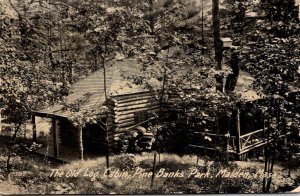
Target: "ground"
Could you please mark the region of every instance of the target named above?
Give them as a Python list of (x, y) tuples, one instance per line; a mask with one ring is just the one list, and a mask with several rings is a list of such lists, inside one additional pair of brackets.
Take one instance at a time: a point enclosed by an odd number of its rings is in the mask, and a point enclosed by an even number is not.
[[(75, 161), (69, 164), (62, 164), (37, 155), (33, 153), (30, 153), (22, 157), (14, 157), (13, 161), (14, 167), (13, 171), (10, 175), (9, 180), (7, 175), (2, 169), (0, 173), (0, 190), (5, 193), (9, 194), (13, 193), (62, 194), (105, 194), (116, 193), (120, 194), (171, 193), (257, 193), (261, 192), (262, 186), (262, 176), (253, 176), (262, 171), (264, 167), (264, 160), (252, 160), (248, 162), (237, 161), (231, 162), (227, 165), (218, 163), (201, 156), (197, 160), (197, 156), (191, 155), (180, 156), (173, 154), (161, 154), (157, 159), (157, 163), (156, 174), (152, 188), (151, 185), (151, 174), (153, 162), (153, 153), (146, 153), (135, 155), (129, 154), (112, 156), (110, 159), (110, 173), (107, 177), (106, 166), (106, 162), (104, 157), (81, 161)], [(271, 192), (283, 192), (290, 191), (299, 186), (300, 180), (300, 170), (298, 165), (292, 169), (291, 177), (288, 177), (288, 171), (283, 163), (277, 161), (274, 168), (274, 174), (271, 188)], [(0, 162), (1, 169), (3, 168), (5, 159), (2, 155)], [(241, 173), (239, 178), (233, 175), (239, 171), (245, 173)], [(245, 172), (251, 173), (248, 177)], [(221, 170), (221, 174), (217, 175), (218, 174)]]

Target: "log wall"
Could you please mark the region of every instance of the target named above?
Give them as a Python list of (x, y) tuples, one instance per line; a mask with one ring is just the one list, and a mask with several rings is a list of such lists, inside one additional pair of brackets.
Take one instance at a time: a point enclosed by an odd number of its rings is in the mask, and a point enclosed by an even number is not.
[(112, 114), (114, 117), (113, 122), (115, 134), (117, 134), (124, 133), (127, 129), (127, 128), (136, 124), (135, 119), (135, 113), (137, 112), (144, 111), (148, 113), (148, 118), (154, 117), (153, 113), (157, 113), (159, 110), (159, 103), (156, 99), (155, 101), (153, 94), (149, 92), (142, 92), (144, 93), (139, 93), (126, 95), (116, 96), (112, 98), (113, 101)]

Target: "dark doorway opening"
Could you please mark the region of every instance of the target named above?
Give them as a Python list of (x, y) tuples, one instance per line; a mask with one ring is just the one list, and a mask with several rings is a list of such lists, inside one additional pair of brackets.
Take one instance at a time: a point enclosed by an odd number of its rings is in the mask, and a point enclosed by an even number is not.
[(106, 138), (106, 130), (105, 130), (100, 126), (96, 124), (87, 124), (83, 129), (83, 143), (84, 153), (87, 155), (92, 155), (90, 156), (96, 155), (104, 155), (106, 151), (107, 147)]

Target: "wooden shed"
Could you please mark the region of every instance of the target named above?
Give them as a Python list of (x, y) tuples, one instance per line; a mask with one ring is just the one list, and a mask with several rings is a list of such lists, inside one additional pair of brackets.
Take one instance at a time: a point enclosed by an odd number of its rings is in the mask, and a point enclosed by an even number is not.
[[(59, 104), (54, 105), (39, 111), (33, 112), (32, 120), (33, 124), (33, 138), (36, 139), (35, 116), (44, 117), (52, 119), (52, 125), (51, 134), (52, 138), (48, 152), (48, 156), (52, 156), (56, 158), (69, 161), (74, 160), (88, 156), (97, 156), (105, 154), (108, 146), (111, 151), (115, 149), (117, 144), (115, 138), (123, 134), (128, 135), (128, 130), (136, 128), (139, 130), (143, 129), (147, 131), (147, 123), (153, 119), (154, 115), (159, 109), (159, 104), (154, 98), (153, 94), (141, 85), (136, 85), (131, 81), (123, 77), (123, 75), (131, 75), (139, 72), (141, 67), (135, 59), (127, 59), (118, 61), (106, 69), (106, 82), (109, 106), (109, 112), (101, 115), (101, 120), (93, 123), (87, 124), (83, 127), (75, 126), (72, 120), (75, 115), (83, 115), (87, 111), (97, 110), (105, 105), (104, 80), (103, 69), (97, 71), (88, 77), (74, 84), (71, 89), (71, 93), (66, 98), (68, 104), (78, 105), (78, 111), (74, 111), (66, 109), (65, 105)], [(39, 152), (46, 153), (45, 149)], [(108, 133), (108, 143), (107, 140), (107, 135)]]

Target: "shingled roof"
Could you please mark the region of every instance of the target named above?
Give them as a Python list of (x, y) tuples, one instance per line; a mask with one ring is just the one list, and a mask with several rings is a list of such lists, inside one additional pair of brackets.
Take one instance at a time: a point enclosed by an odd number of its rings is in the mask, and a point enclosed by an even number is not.
[[(80, 108), (82, 111), (92, 109), (103, 106), (105, 100), (104, 91), (104, 81), (103, 68), (84, 79), (72, 85), (71, 89), (71, 93), (66, 97), (66, 104), (72, 104), (80, 102)], [(135, 59), (126, 59), (121, 61), (117, 61), (112, 65), (106, 69), (107, 94), (110, 96), (125, 94), (143, 92), (148, 91), (144, 87), (140, 85), (136, 85), (132, 82), (122, 76), (122, 74), (127, 75), (134, 74), (139, 72), (141, 67)], [(72, 112), (68, 110), (64, 110), (64, 106), (61, 104), (55, 104), (36, 112), (40, 114), (47, 114), (59, 116), (69, 118), (72, 114)]]

